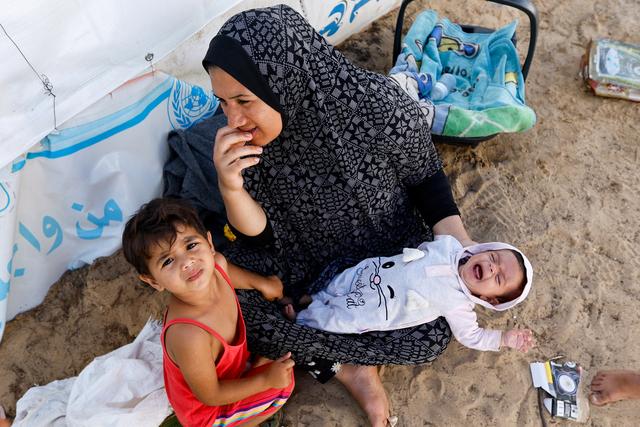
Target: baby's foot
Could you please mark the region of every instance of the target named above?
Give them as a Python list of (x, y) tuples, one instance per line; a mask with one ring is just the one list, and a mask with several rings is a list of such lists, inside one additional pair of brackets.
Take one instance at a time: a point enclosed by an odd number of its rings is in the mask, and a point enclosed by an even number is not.
[(285, 304), (283, 308), (283, 313), (285, 317), (289, 320), (294, 321), (296, 320), (297, 314), (294, 309), (292, 304)]
[(598, 372), (592, 380), (591, 385), (590, 401), (597, 406), (602, 406), (616, 401), (634, 399), (640, 399), (640, 373), (626, 370), (611, 370)]

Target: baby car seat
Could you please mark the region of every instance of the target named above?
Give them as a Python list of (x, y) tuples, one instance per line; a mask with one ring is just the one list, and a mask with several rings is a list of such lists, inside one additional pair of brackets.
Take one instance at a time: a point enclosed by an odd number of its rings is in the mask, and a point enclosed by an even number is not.
[[(399, 9), (395, 32), (393, 56), (395, 64), (390, 73), (398, 81), (413, 78), (413, 88), (408, 90), (413, 97), (422, 100), (430, 100), (435, 106), (432, 131), (434, 141), (453, 144), (474, 146), (503, 132), (518, 132), (530, 128), (535, 122), (535, 114), (524, 102), (524, 85), (534, 54), (537, 37), (537, 11), (530, 0), (487, 0), (523, 11), (529, 19), (530, 36), (527, 54), (521, 65), (516, 51), (515, 22), (497, 30), (471, 25), (458, 25), (438, 16), (434, 11), (424, 11), (415, 20), (402, 45), (402, 37), (406, 7), (414, 0), (403, 0)], [(406, 91), (409, 85), (400, 83)]]

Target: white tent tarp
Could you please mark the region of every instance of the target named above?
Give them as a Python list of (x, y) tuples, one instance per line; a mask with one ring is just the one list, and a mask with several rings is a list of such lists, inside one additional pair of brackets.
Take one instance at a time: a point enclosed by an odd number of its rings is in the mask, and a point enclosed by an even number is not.
[(41, 79), (47, 79), (55, 96), (55, 120), (59, 126), (123, 83), (149, 67), (145, 58), (150, 52), (156, 61), (170, 53), (179, 44), (197, 32), (209, 22), (241, 1), (184, 0), (165, 7), (158, 7), (158, 1), (138, 0), (134, 2), (123, 0), (54, 1), (38, 0), (7, 0), (3, 2), (0, 22), (4, 30), (0, 39), (0, 55), (3, 59), (0, 75), (2, 94), (0, 101), (0, 169), (52, 131), (54, 123), (53, 106), (54, 97), (46, 94)]
[[(41, 0), (6, 0), (0, 11), (0, 54), (4, 60), (0, 72), (0, 280), (0, 340), (7, 320), (39, 304), (49, 288), (65, 270), (90, 263), (97, 257), (111, 254), (119, 247), (122, 228), (128, 217), (144, 202), (160, 194), (162, 165), (166, 159), (166, 135), (171, 129), (188, 127), (196, 121), (213, 113), (218, 101), (207, 91), (209, 84), (200, 62), (210, 40), (225, 20), (238, 11), (284, 3), (304, 14), (314, 27), (333, 43), (338, 43), (399, 4), (399, 0), (185, 0), (178, 2), (103, 0), (45, 2)], [(154, 69), (166, 71), (180, 79), (156, 72), (125, 82), (151, 69), (146, 58), (151, 52)], [(55, 115), (52, 96), (46, 93), (42, 81), (46, 77), (55, 96)]]

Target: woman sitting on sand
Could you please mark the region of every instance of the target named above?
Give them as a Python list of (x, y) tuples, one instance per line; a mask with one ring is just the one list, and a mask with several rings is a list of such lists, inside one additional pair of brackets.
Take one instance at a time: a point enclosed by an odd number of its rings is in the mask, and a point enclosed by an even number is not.
[[(464, 228), (441, 163), (430, 137), (430, 117), (388, 78), (355, 66), (323, 39), (296, 11), (284, 5), (247, 11), (230, 18), (212, 41), (203, 62), (229, 123), (218, 131), (215, 141), (214, 160), (229, 222), (238, 238), (225, 252), (231, 262), (264, 275), (276, 274), (282, 278), (286, 294), (297, 303), (302, 295), (313, 293), (312, 283), (330, 262), (343, 257), (359, 259), (375, 255), (392, 254), (432, 238), (432, 232), (454, 235), (464, 246), (473, 243)], [(451, 332), (442, 317), (422, 325), (397, 331), (352, 335), (333, 334), (293, 324), (282, 316), (280, 307), (251, 292), (240, 292), (239, 297), (246, 323), (251, 350), (268, 357), (291, 351), (297, 366), (302, 366), (323, 383), (335, 375), (351, 392), (375, 426), (386, 425), (390, 406), (374, 365), (384, 364), (418, 364), (434, 360), (447, 346)]]

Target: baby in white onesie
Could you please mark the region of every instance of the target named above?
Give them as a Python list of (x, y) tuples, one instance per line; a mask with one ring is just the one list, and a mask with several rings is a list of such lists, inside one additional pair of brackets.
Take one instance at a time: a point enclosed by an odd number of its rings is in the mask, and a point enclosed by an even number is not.
[(531, 289), (533, 273), (531, 263), (517, 248), (504, 243), (486, 243), (464, 247), (452, 236), (440, 235), (432, 242), (425, 242), (416, 249), (405, 248), (402, 254), (390, 257), (375, 257), (367, 259), (335, 276), (324, 290), (312, 295), (312, 303), (296, 315), (291, 305), (285, 306), (285, 315), (300, 324), (336, 333), (361, 333), (369, 331), (394, 330), (429, 322), (440, 316), (445, 317), (455, 338), (463, 345), (480, 350), (499, 350), (501, 346), (511, 347), (525, 352), (535, 344), (530, 330), (510, 330), (505, 332), (480, 328), (473, 308), (478, 304), (495, 311), (504, 311), (523, 301)]

